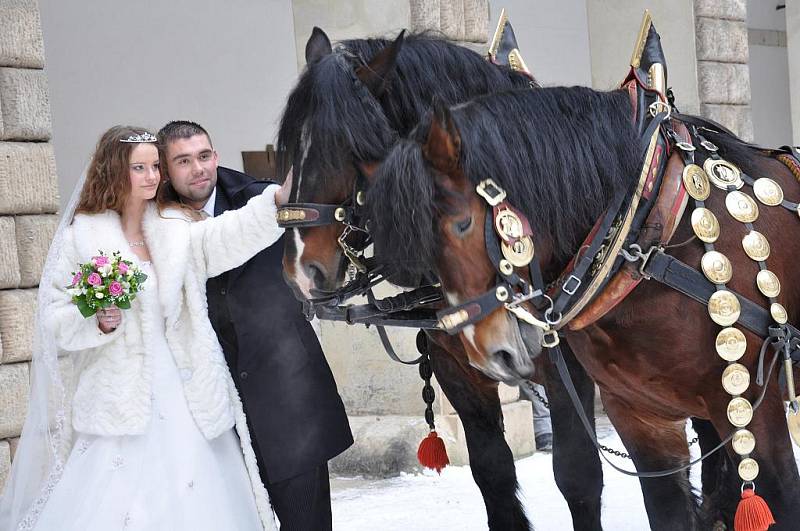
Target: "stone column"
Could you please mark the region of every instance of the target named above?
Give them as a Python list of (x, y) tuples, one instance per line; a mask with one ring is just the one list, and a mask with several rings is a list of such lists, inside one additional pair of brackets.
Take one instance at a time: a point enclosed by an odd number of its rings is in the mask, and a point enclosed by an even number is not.
[[(385, 476), (417, 468), (416, 449), (428, 430), (423, 417), (425, 405), (421, 397), (422, 383), (416, 366), (404, 366), (389, 359), (374, 329), (322, 321), (320, 328), (321, 343), (334, 374), (347, 410), (356, 441), (355, 446), (331, 462), (331, 470), (336, 473)], [(314, 25), (322, 28), (332, 40), (378, 36), (393, 38), (404, 28), (414, 32), (427, 30), (484, 53), (489, 36), (488, 0), (407, 0), (355, 0), (347, 3), (337, 0), (294, 0), (292, 4), (294, 20), (298, 67), (303, 68), (305, 44)], [(504, 387), (501, 394), (507, 437), (516, 456), (526, 455), (534, 451), (530, 402), (519, 400), (518, 389)], [(468, 463), (463, 427), (439, 387), (435, 385), (437, 399), (435, 405), (437, 430), (444, 439), (452, 462), (456, 464)], [(387, 329), (399, 357), (412, 360), (418, 356), (415, 346), (416, 329)], [(378, 295), (386, 296), (393, 293), (385, 287)]]
[(793, 143), (800, 146), (800, 3), (793, 1), (786, 2), (786, 25), (790, 90), (791, 119), (793, 136)]
[(37, 287), (45, 257), (57, 223), (58, 196), (55, 163), (52, 146), (49, 142), (52, 130), (44, 61), (44, 53), (38, 5), (35, 0), (0, 0), (0, 491), (4, 485), (26, 413), (29, 389), (29, 368)]
[(694, 0), (695, 16), (695, 36), (697, 55), (698, 89), (700, 104), (700, 114), (716, 121), (727, 127), (745, 140), (753, 140), (753, 128), (750, 108), (749, 51), (746, 17), (746, 0)]

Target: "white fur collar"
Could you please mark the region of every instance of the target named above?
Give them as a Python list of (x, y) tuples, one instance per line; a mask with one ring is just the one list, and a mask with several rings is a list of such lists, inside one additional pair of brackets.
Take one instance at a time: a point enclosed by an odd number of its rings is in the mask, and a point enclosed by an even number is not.
[[(153, 202), (148, 202), (143, 218), (143, 232), (151, 257), (152, 266), (158, 276), (158, 295), (168, 322), (171, 323), (178, 319), (183, 299), (180, 292), (183, 285), (187, 268), (194, 266), (189, 257), (190, 244), (189, 219), (178, 210), (169, 209), (160, 214)], [(82, 264), (86, 262), (100, 250), (109, 255), (116, 251), (120, 252), (123, 258), (141, 266), (141, 261), (131, 250), (122, 230), (120, 216), (111, 209), (99, 214), (76, 214), (72, 225), (74, 244)]]

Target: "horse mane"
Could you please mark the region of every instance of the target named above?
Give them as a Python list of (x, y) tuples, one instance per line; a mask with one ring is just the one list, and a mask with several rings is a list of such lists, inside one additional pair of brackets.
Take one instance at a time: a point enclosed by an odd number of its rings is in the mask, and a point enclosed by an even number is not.
[(531, 78), (507, 68), (490, 63), (477, 53), (425, 33), (406, 35), (384, 95), (377, 99), (355, 78), (354, 69), (361, 64), (365, 64), (393, 41), (385, 39), (356, 39), (339, 42), (333, 53), (310, 65), (303, 71), (296, 86), (290, 94), (280, 123), (277, 146), (283, 168), (288, 170), (303, 135), (307, 135), (322, 166), (329, 170), (341, 170), (351, 163), (351, 155), (362, 161), (381, 161), (400, 135), (404, 136), (418, 123), (435, 95), (448, 104), (454, 104), (492, 91), (529, 86)]
[[(583, 87), (553, 87), (534, 90), (517, 90), (481, 97), (469, 103), (451, 108), (452, 119), (461, 137), (460, 167), (474, 185), (489, 176), (507, 191), (510, 202), (526, 214), (536, 234), (542, 232), (552, 238), (555, 258), (563, 262), (573, 255), (585, 235), (619, 190), (628, 187), (639, 174), (640, 154), (638, 136), (631, 122), (631, 110), (628, 95), (624, 91), (599, 92)], [(432, 113), (428, 113), (408, 140), (397, 143), (378, 171), (367, 202), (373, 213), (371, 231), (380, 259), (424, 270), (432, 267), (438, 253), (439, 237), (436, 221), (445, 191), (435, 186), (434, 172), (423, 158), (421, 150), (432, 119)]]
[(763, 172), (763, 168), (759, 164), (763, 158), (772, 158), (783, 152), (743, 140), (734, 133), (724, 126), (710, 119), (696, 116), (679, 115), (679, 119), (683, 121), (689, 126), (695, 126), (700, 134), (718, 147), (720, 156), (733, 163), (746, 173), (754, 177), (760, 176)]

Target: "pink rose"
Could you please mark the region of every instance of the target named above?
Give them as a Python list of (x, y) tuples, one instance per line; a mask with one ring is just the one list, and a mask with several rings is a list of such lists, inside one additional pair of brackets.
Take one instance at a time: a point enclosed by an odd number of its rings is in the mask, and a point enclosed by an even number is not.
[(92, 258), (92, 262), (96, 267), (100, 267), (106, 265), (110, 263), (108, 257), (100, 255), (101, 256), (96, 256)]
[(115, 296), (122, 294), (123, 290), (122, 284), (116, 281), (112, 281), (109, 286), (109, 291), (110, 295)]
[(129, 268), (127, 264), (124, 262), (120, 261), (118, 265), (118, 267), (120, 274), (124, 274), (123, 275), (127, 273)]
[(95, 286), (101, 285), (102, 281), (101, 276), (97, 273), (92, 272), (89, 276), (88, 275), (87, 281), (90, 285)]
[(82, 274), (83, 273), (79, 272), (75, 274), (72, 280), (72, 286), (76, 286), (81, 280), (82, 278)]

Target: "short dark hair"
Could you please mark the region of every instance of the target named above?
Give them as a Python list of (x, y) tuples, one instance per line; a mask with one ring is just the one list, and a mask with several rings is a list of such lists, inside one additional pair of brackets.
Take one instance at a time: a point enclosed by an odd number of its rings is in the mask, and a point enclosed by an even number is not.
[(180, 120), (171, 121), (159, 130), (158, 135), (159, 144), (162, 148), (166, 148), (166, 143), (180, 139), (187, 139), (196, 135), (205, 135), (208, 139), (210, 143), (213, 147), (213, 143), (206, 129), (199, 124), (195, 122)]

